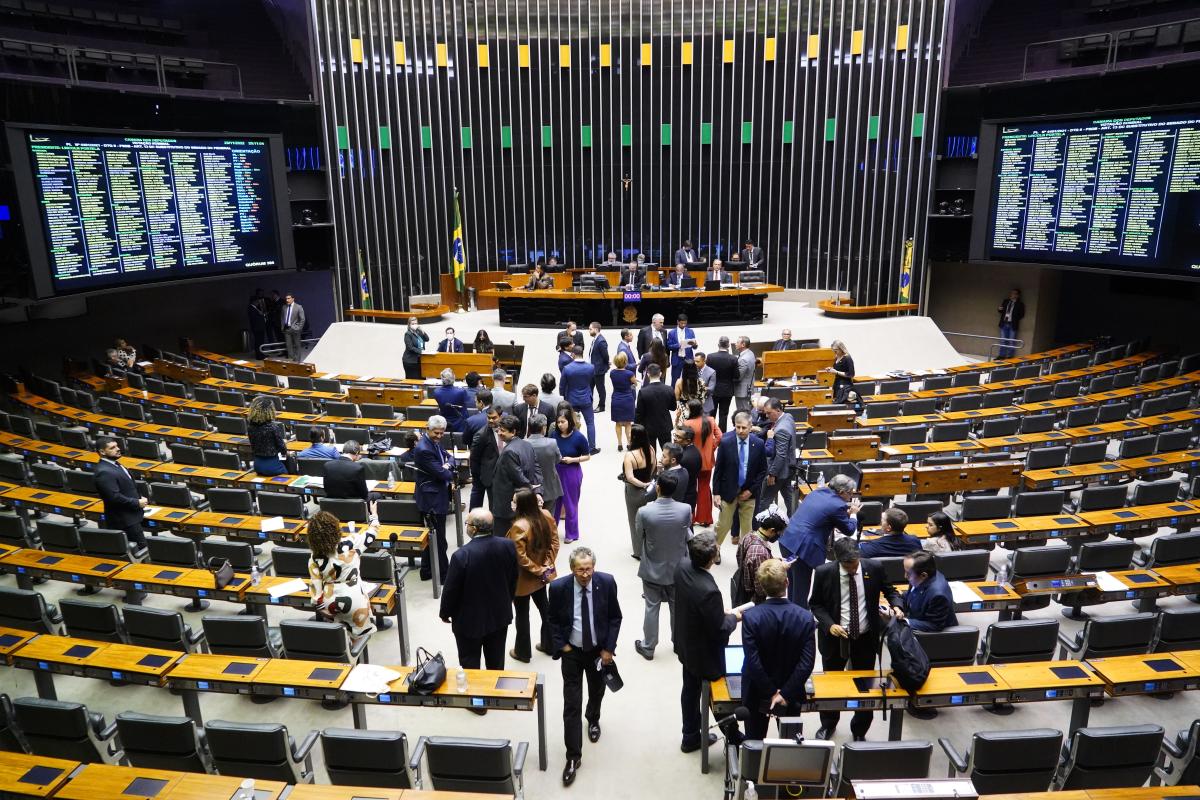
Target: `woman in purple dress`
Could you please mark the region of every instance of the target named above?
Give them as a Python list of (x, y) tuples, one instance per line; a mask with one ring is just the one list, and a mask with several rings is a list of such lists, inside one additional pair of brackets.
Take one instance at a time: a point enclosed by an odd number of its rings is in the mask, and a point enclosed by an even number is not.
[(551, 436), (559, 447), (561, 459), (556, 467), (562, 488), (562, 495), (555, 501), (554, 516), (556, 523), (562, 516), (565, 509), (565, 542), (573, 542), (579, 538), (578, 507), (582, 482), (582, 462), (590, 459), (590, 449), (586, 436), (578, 430), (575, 415), (570, 409), (559, 408), (554, 434)]

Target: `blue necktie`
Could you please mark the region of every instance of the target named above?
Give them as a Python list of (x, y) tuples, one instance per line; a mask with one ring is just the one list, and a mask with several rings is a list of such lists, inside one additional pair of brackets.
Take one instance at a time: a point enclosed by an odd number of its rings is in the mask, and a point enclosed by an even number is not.
[(747, 441), (744, 439), (739, 439), (739, 488), (745, 484), (747, 468)]
[(285, 322), (285, 326), (290, 326), (290, 321), (292, 310), (292, 306), (288, 304), (287, 308), (287, 312)]

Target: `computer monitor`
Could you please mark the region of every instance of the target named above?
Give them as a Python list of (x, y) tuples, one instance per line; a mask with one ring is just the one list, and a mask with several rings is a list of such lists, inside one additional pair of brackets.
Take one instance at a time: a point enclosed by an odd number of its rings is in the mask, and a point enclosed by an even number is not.
[(726, 646), (724, 650), (725, 672), (726, 675), (739, 675), (743, 672), (744, 656), (744, 648), (739, 645), (734, 646)]
[(684, 274), (681, 278), (679, 288), (684, 289), (694, 289), (698, 286), (695, 278), (689, 274)]
[(611, 288), (607, 276), (597, 273), (587, 273), (580, 276), (579, 283), (580, 290), (589, 290), (604, 291)]
[(710, 279), (705, 281), (704, 286), (704, 291), (717, 291), (721, 289), (722, 284), (720, 280), (714, 280)]
[(806, 740), (802, 743), (787, 739), (764, 739), (759, 765), (758, 785), (770, 785), (820, 788), (827, 786), (836, 745), (831, 741), (821, 740)]

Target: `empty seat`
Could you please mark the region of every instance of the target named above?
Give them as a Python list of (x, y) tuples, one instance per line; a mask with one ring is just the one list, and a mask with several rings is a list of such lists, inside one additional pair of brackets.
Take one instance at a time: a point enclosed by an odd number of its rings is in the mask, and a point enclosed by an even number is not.
[(289, 388), (309, 391), (313, 391), (313, 382), (311, 378), (304, 376), (287, 376), (286, 380)]
[(1057, 446), (1053, 447), (1040, 447), (1031, 449), (1026, 458), (1026, 470), (1048, 469), (1060, 467), (1065, 465), (1068, 452), (1068, 448), (1064, 446)]
[[(282, 516), (286, 518), (301, 519), (304, 515), (303, 499), (298, 495), (286, 493), (259, 491), (256, 498), (259, 514), (265, 516)], [(379, 501), (381, 505), (387, 501)]]
[(0, 454), (0, 479), (19, 484), (26, 484), (29, 480), (29, 472), (25, 461), (21, 456), (11, 453)]
[(158, 441), (133, 437), (126, 437), (124, 449), (126, 455), (136, 458), (157, 461), (162, 461), (162, 453)]
[(996, 622), (989, 625), (984, 637), (978, 658), (978, 664), (1000, 664), (1035, 661), (1048, 661), (1053, 659), (1060, 625), (1057, 619), (1021, 619)]
[(184, 621), (182, 615), (177, 611), (137, 606), (126, 606), (123, 613), (125, 630), (128, 642), (133, 645), (186, 652), (196, 652), (204, 648), (205, 637), (203, 631), (195, 632)]
[(343, 522), (350, 522), (363, 523), (367, 522), (368, 514), (367, 502), (359, 499), (348, 499), (321, 497), (318, 501), (321, 510), (332, 514)]
[(194, 540), (168, 535), (158, 535), (147, 538), (147, 548), (150, 562), (156, 564), (183, 567), (189, 569), (196, 568), (199, 563), (198, 549)]
[(868, 419), (876, 419), (897, 416), (900, 414), (900, 402), (896, 401), (886, 402), (870, 403), (866, 405), (865, 411)]
[(138, 768), (182, 771), (187, 772), (212, 773), (212, 765), (199, 731), (191, 719), (185, 716), (159, 716), (130, 711), (126, 711), (117, 715), (115, 722), (121, 745), (130, 765)]
[(1144, 399), (1140, 405), (1138, 412), (1138, 417), (1148, 417), (1166, 413), (1168, 412), (1170, 404), (1169, 398), (1165, 396), (1161, 396)]
[(1164, 733), (1163, 728), (1157, 725), (1131, 725), (1107, 727), (1087, 727), (1076, 730), (1071, 736), (1054, 782), (1054, 790), (1136, 787), (1142, 786), (1149, 778), (1157, 760)]
[(53, 552), (76, 554), (81, 554), (78, 536), (78, 528), (74, 523), (50, 520), (44, 518), (37, 523), (37, 534), (40, 539), (45, 550)]
[(1130, 415), (1131, 411), (1131, 404), (1128, 402), (1123, 402), (1111, 403), (1100, 406), (1096, 418), (1096, 424), (1102, 424), (1120, 421), (1127, 419)]
[[(1008, 558), (1007, 563), (1010, 582), (1037, 577), (1043, 577), (1066, 574), (1068, 570), (1071, 554), (1070, 547), (1046, 545), (1042, 546), (1022, 548), (1011, 553)], [(1023, 597), (1020, 606), (1021, 611), (1048, 607), (1050, 600), (1050, 595)]]
[(316, 408), (312, 400), (305, 398), (285, 397), (283, 400), (284, 410), (291, 413), (309, 415), (317, 414)]
[(277, 723), (245, 723), (216, 720), (206, 723), (204, 728), (214, 768), (221, 774), (263, 780), (273, 780), (292, 784), (311, 783), (313, 779), (311, 751), (318, 739), (318, 731), (310, 731), (298, 747), (284, 725)]
[(976, 372), (964, 372), (954, 375), (952, 378), (951, 386), (957, 388), (957, 387), (978, 386), (980, 383), (982, 373)]
[(316, 391), (338, 394), (342, 394), (342, 385), (338, 380), (325, 378), (313, 378), (313, 389)]
[(1009, 517), (1012, 499), (1007, 496), (994, 496), (980, 495), (964, 497), (962, 503), (962, 521), (976, 520), (999, 519)]
[(1110, 375), (1100, 375), (1092, 378), (1087, 385), (1086, 394), (1096, 394), (1110, 391), (1113, 387), (1114, 381), (1114, 377)]
[(209, 488), (205, 494), (211, 511), (216, 512), (234, 513), (250, 515), (254, 513), (253, 499), (249, 490), (226, 488)]
[(890, 584), (897, 584), (905, 582), (906, 578), (904, 566), (904, 557), (883, 557), (874, 559), (883, 568), (885, 580)]
[(1019, 493), (1016, 497), (1013, 509), (1013, 516), (1017, 517), (1034, 516), (1048, 516), (1062, 513), (1066, 497), (1062, 491), (1048, 490), (1049, 491), (1025, 492)]
[(373, 419), (384, 419), (386, 420), (395, 418), (395, 409), (390, 404), (370, 403), (358, 403), (362, 417)]
[(147, 421), (147, 417), (144, 407), (137, 403), (121, 401), (120, 404), (120, 416), (134, 421), (141, 422)]
[[(918, 444), (924, 444), (928, 436), (929, 427), (924, 425), (913, 425), (911, 426), (898, 426), (890, 429), (888, 433), (888, 444), (893, 445)], [(811, 435), (808, 440), (811, 446)]]
[(1157, 622), (1157, 614), (1142, 613), (1087, 619), (1082, 629), (1073, 636), (1060, 632), (1060, 659), (1073, 658), (1079, 660), (1148, 653)]
[(277, 545), (271, 549), (270, 555), (274, 574), (279, 577), (294, 577), (307, 578), (309, 574), (309, 560), (312, 552), (307, 548), (286, 547)]
[(1081, 388), (1081, 381), (1076, 380), (1070, 381), (1061, 381), (1054, 384), (1052, 397), (1055, 399), (1063, 399), (1078, 396)]
[(1192, 434), (1191, 430), (1185, 429), (1178, 429), (1169, 431), (1158, 434), (1156, 442), (1155, 452), (1160, 453), (1177, 451), (1186, 449), (1191, 446)]
[(256, 565), (260, 571), (265, 571), (266, 559), (260, 560), (256, 559), (253, 548), (250, 544), (243, 542), (236, 542), (219, 539), (209, 538), (200, 542), (200, 553), (203, 564), (208, 564), (211, 559), (221, 559), (228, 560), (235, 571), (241, 573), (249, 573)]
[(433, 790), (449, 792), (471, 792), (523, 796), (523, 775), (528, 746), (527, 742), (519, 742), (514, 755), (512, 744), (509, 740), (435, 736), (423, 737), (418, 740), (411, 762), (419, 766), (422, 756), (426, 756), (426, 765)]
[[(1159, 783), (1164, 786), (1191, 785), (1200, 781), (1200, 719), (1196, 719), (1187, 729), (1179, 731), (1173, 742), (1169, 735), (1163, 738), (1160, 760), (1154, 771)], [(1196, 28), (1200, 33), (1200, 24)]]
[(1085, 408), (1069, 410), (1063, 422), (1062, 428), (1072, 428), (1092, 425), (1096, 423), (1099, 410), (1098, 405)]
[(104, 718), (98, 714), (91, 714), (82, 703), (28, 697), (14, 699), (13, 706), (16, 722), (33, 754), (47, 757), (71, 760), (86, 763), (118, 764), (123, 757), (116, 737), (116, 725), (106, 726)]
[(125, 531), (111, 529), (84, 527), (78, 529), (78, 540), (82, 554), (99, 558), (123, 560), (135, 563), (143, 561), (148, 557), (147, 547), (130, 541)]
[(67, 469), (64, 474), (66, 482), (66, 490), (72, 493), (96, 496), (98, 492), (95, 482), (95, 478), (93, 473), (87, 471), (76, 469)]
[(1134, 556), (1134, 567), (1139, 568), (1152, 568), (1156, 566), (1170, 566), (1200, 561), (1200, 530), (1160, 536), (1151, 541), (1150, 545)]
[(208, 432), (211, 428), (206, 417), (201, 414), (181, 411), (176, 414), (179, 427), (188, 429)]
[(320, 737), (326, 770), (333, 785), (340, 785), (406, 789), (414, 786), (414, 777), (409, 764), (407, 738), (402, 732), (395, 731), (331, 728), (321, 731)]
[(971, 748), (965, 756), (959, 753), (947, 738), (938, 739), (949, 760), (951, 777), (961, 773), (970, 780), (979, 794), (1041, 792), (1047, 791), (1058, 766), (1062, 741), (1061, 730), (1043, 729), (977, 732), (973, 735)]
[(92, 443), (86, 428), (78, 427), (68, 427), (60, 430), (60, 435), (62, 442), (65, 446), (83, 450), (88, 450), (92, 449)]
[(1014, 379), (1018, 380), (1022, 380), (1030, 378), (1038, 378), (1041, 374), (1042, 364), (1024, 364), (1016, 367)]
[(1079, 501), (1078, 510), (1082, 512), (1113, 509), (1123, 507), (1126, 500), (1126, 486), (1091, 486), (1082, 490)]
[(980, 438), (989, 438), (1015, 435), (1018, 431), (1020, 420), (1018, 417), (1000, 417), (1002, 418), (985, 420), (982, 425), (980, 431)]
[(993, 369), (989, 377), (988, 382), (996, 383), (1014, 380), (1017, 372), (1017, 368), (1012, 366), (1006, 367), (998, 367)]
[(878, 742), (856, 741), (843, 744), (840, 757), (831, 777), (832, 797), (845, 797), (850, 793), (853, 780), (889, 780), (920, 779), (928, 777), (933, 748), (932, 743), (920, 740)]
[(247, 421), (244, 417), (236, 416), (215, 415), (207, 418), (217, 432), (234, 435), (247, 435), (248, 431), (248, 426)]
[(1138, 484), (1134, 488), (1131, 504), (1135, 506), (1171, 503), (1178, 499), (1181, 486), (1179, 480), (1169, 479), (1164, 479)]
[(970, 431), (970, 422), (954, 422), (952, 423), (942, 423), (934, 424), (931, 429), (931, 442), (945, 442), (965, 440), (969, 437)]
[(1085, 464), (1098, 463), (1104, 460), (1108, 442), (1104, 440), (1073, 445), (1068, 448), (1068, 455), (1067, 464), (1071, 466)]
[(1151, 641), (1150, 652), (1157, 653), (1200, 649), (1200, 606), (1190, 608), (1164, 608), (1159, 613), (1155, 631)]
[(986, 394), (982, 395), (982, 409), (1002, 408), (1013, 404), (1015, 392), (1011, 391), (993, 391)]
[(1148, 456), (1154, 453), (1158, 437), (1151, 435), (1144, 435), (1131, 437), (1121, 440), (1118, 451), (1117, 459), (1130, 459)]
[(937, 398), (918, 398), (902, 401), (901, 406), (901, 414), (906, 416), (911, 415), (920, 415), (937, 413)]
[(218, 390), (208, 387), (196, 386), (194, 389), (194, 398), (198, 403), (213, 404), (221, 404), (221, 398)]
[(943, 511), (945, 507), (942, 502), (935, 500), (924, 500), (920, 501), (894, 502), (894, 507), (904, 511), (908, 515), (908, 525), (924, 524), (932, 513)]
[(947, 407), (947, 411), (952, 412), (956, 412), (978, 410), (983, 407), (983, 397), (980, 395), (961, 395), (951, 398)]
[(924, 377), (922, 384), (923, 390), (942, 389), (950, 388), (952, 384), (953, 378), (948, 375), (936, 375)]
[(924, 650), (932, 667), (953, 666), (964, 666), (974, 664), (979, 637), (979, 630), (975, 626), (963, 625), (947, 626), (942, 631), (928, 631), (914, 630), (913, 634)]
[(234, 471), (240, 471), (243, 467), (241, 460), (238, 454), (230, 451), (212, 450), (203, 450), (203, 457), (204, 465), (210, 468)]
[(210, 651), (215, 654), (252, 657), (275, 658), (282, 657), (282, 647), (278, 629), (269, 629), (265, 617), (253, 615), (222, 616), (207, 615), (202, 618), (203, 631)]
[(31, 547), (36, 547), (39, 543), (37, 538), (31, 531), (26, 521), (17, 515), (0, 513), (0, 543), (20, 548)]
[(160, 482), (151, 482), (149, 486), (150, 500), (151, 504), (179, 508), (196, 508), (197, 504), (193, 502), (192, 494), (188, 487), (184, 484)]
[(877, 528), (881, 523), (883, 508), (883, 503), (878, 501), (867, 501), (862, 503), (856, 517), (859, 529), (866, 529)]
[(303, 475), (322, 477), (324, 476), (324, 467), (328, 460), (323, 458), (296, 458), (298, 474)]
[(1137, 546), (1135, 542), (1115, 540), (1108, 541), (1084, 542), (1079, 549), (1079, 554), (1075, 558), (1074, 568), (1076, 572), (1087, 573), (1102, 571), (1116, 571), (1129, 569), (1132, 558)]
[(986, 579), (989, 563), (990, 553), (986, 550), (960, 550), (939, 553), (935, 554), (935, 561), (938, 572), (944, 576), (947, 581), (977, 581)]
[(175, 411), (167, 409), (155, 408), (150, 408), (150, 419), (153, 424), (174, 427), (178, 427), (178, 420)]
[(58, 444), (61, 443), (61, 435), (59, 427), (51, 422), (35, 421), (34, 426), (36, 437), (41, 440)]
[(333, 401), (325, 401), (324, 407), (327, 415), (341, 417), (359, 417), (359, 411), (357, 404), (349, 402)]
[(32, 631), (36, 633), (56, 635), (60, 633), (62, 619), (55, 607), (47, 603), (38, 591), (6, 587), (0, 587), (0, 626)]
[(365, 662), (369, 637), (363, 636), (356, 642), (352, 640), (346, 627), (339, 623), (309, 620), (284, 619), (280, 626), (283, 647), (287, 658), (315, 661), (330, 661), (340, 663), (356, 664), (361, 659)]
[(1022, 417), (1018, 430), (1020, 434), (1048, 432), (1054, 429), (1055, 415), (1047, 413), (1048, 414), (1033, 414)]
[(204, 466), (203, 453), (201, 448), (197, 446), (180, 444), (170, 444), (169, 448), (172, 460), (176, 463), (191, 466)]
[[(1028, 404), (1047, 401), (1051, 398), (1054, 388), (1050, 385), (1036, 385), (1027, 387), (1023, 390), (1021, 399), (1023, 404)], [(1020, 370), (1018, 370), (1018, 378), (1020, 378)]]

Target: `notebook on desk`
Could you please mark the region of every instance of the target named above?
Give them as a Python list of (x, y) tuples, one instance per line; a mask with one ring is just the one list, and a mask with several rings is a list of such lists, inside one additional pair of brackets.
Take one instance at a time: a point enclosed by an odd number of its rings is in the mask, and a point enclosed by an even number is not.
[(729, 695), (731, 700), (740, 700), (742, 691), (742, 674), (744, 659), (744, 648), (740, 646), (725, 646), (725, 677)]

